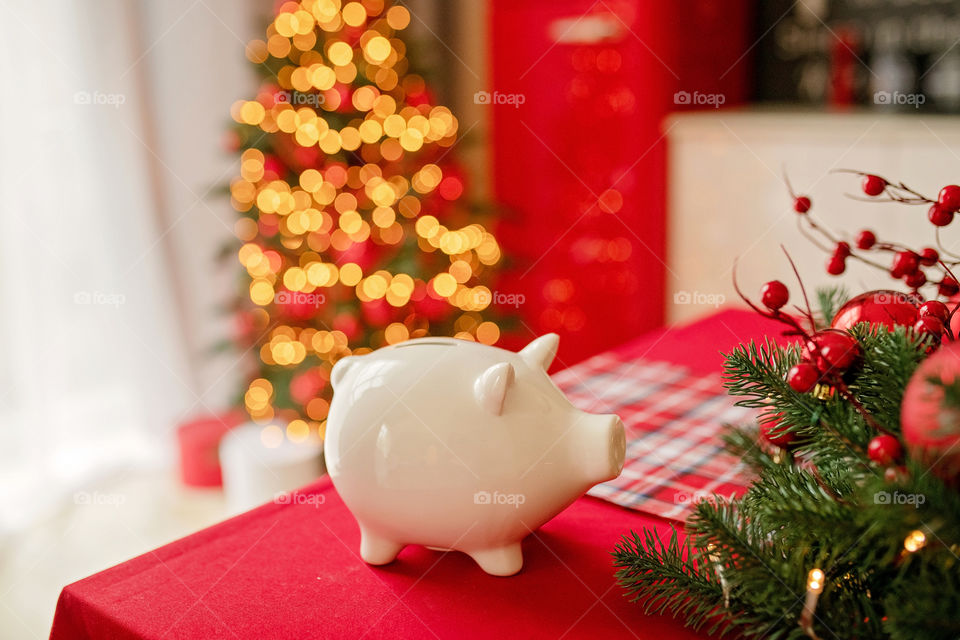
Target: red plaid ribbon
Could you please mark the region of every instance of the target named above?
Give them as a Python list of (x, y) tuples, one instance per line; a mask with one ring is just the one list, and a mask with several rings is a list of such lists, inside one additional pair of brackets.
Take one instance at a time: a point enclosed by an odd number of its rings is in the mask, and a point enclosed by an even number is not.
[(626, 425), (626, 458), (622, 474), (615, 480), (595, 486), (589, 494), (629, 508), (676, 520), (685, 520), (697, 502), (716, 494), (724, 496), (741, 493), (750, 483), (745, 470), (736, 458), (725, 452), (720, 436), (725, 424), (740, 424), (755, 419), (756, 411), (734, 406), (734, 400), (723, 391), (719, 374), (695, 375), (681, 365), (659, 361), (627, 360), (610, 353), (603, 353), (554, 375), (553, 379), (579, 409), (593, 413), (616, 413)]

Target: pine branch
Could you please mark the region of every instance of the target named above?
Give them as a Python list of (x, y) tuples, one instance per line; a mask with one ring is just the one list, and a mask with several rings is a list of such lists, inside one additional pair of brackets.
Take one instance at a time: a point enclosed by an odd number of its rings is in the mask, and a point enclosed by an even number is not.
[(709, 624), (709, 632), (723, 634), (737, 625), (737, 619), (724, 610), (724, 594), (719, 579), (708, 564), (691, 562), (692, 555), (689, 543), (680, 544), (676, 528), (672, 528), (669, 540), (666, 545), (653, 529), (645, 529), (642, 534), (633, 531), (623, 536), (612, 553), (618, 581), (633, 602), (643, 602), (645, 614), (669, 614), (677, 618), (683, 618), (685, 625), (698, 630)]
[(763, 409), (760, 420), (771, 419), (779, 413), (778, 419), (788, 431), (802, 434), (805, 429), (819, 422), (823, 405), (811, 395), (797, 393), (785, 381), (787, 371), (800, 360), (800, 345), (794, 344), (784, 347), (767, 340), (761, 346), (753, 342), (737, 346), (730, 354), (726, 354), (722, 379), (724, 387), (730, 395), (741, 398), (736, 404), (743, 407)]
[(848, 301), (849, 296), (845, 288), (841, 286), (821, 288), (816, 292), (820, 318), (823, 325), (828, 326), (832, 318), (836, 316), (837, 311)]
[(874, 417), (886, 427), (898, 433), (900, 429), (900, 407), (905, 388), (917, 366), (925, 357), (930, 338), (903, 327), (898, 327), (892, 331), (877, 325), (871, 326), (863, 323), (853, 328), (852, 332), (860, 341), (864, 354), (862, 366), (851, 386), (860, 401)]

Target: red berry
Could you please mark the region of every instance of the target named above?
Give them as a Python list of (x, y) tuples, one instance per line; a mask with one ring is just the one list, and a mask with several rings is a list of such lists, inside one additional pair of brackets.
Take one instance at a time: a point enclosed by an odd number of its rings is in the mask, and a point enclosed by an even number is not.
[(939, 260), (939, 253), (934, 248), (927, 247), (921, 251), (919, 259), (920, 263), (925, 266), (934, 266)]
[(960, 186), (956, 185), (947, 185), (940, 190), (938, 197), (938, 204), (943, 208), (949, 211), (954, 212), (960, 209)]
[(919, 308), (919, 313), (920, 317), (926, 317), (928, 316), (936, 318), (945, 323), (951, 312), (945, 303), (933, 299), (922, 304)]
[(799, 393), (805, 393), (813, 390), (820, 378), (820, 373), (814, 365), (806, 362), (801, 362), (791, 368), (787, 375), (787, 381), (790, 387), (795, 391)]
[(764, 418), (760, 425), (760, 432), (765, 439), (772, 444), (779, 447), (784, 448), (790, 445), (796, 438), (795, 434), (790, 432), (786, 431), (786, 427), (782, 425), (783, 414), (778, 414)]
[(955, 279), (949, 276), (945, 276), (941, 281), (938, 288), (939, 295), (950, 298), (960, 292), (960, 286)]
[(862, 188), (865, 193), (870, 196), (878, 196), (885, 190), (887, 183), (883, 178), (875, 175), (864, 175), (862, 179)]
[(927, 278), (923, 271), (917, 270), (917, 271), (907, 276), (905, 281), (908, 286), (914, 289), (917, 289), (927, 283)]
[(765, 283), (761, 289), (761, 301), (767, 308), (775, 311), (783, 307), (789, 301), (789, 293), (787, 287), (781, 282), (776, 280)]
[(861, 350), (857, 340), (845, 332), (829, 329), (817, 333), (806, 344), (803, 353), (805, 359), (813, 362), (821, 373), (842, 373), (851, 367), (861, 354)]
[(873, 461), (884, 466), (891, 464), (900, 458), (902, 453), (902, 448), (899, 441), (895, 437), (885, 434), (874, 437), (869, 443), (867, 450), (869, 458)]
[(862, 230), (857, 234), (856, 241), (856, 246), (860, 249), (867, 250), (874, 246), (876, 242), (876, 236), (871, 230)]
[(841, 275), (845, 270), (845, 262), (844, 258), (838, 255), (834, 255), (827, 261), (827, 272), (832, 275)]
[(953, 220), (954, 216), (954, 212), (949, 210), (943, 209), (939, 204), (933, 204), (928, 211), (928, 220), (934, 225), (940, 227), (948, 226)]
[(800, 196), (795, 199), (794, 204), (794, 210), (798, 213), (802, 214), (807, 213), (810, 209), (812, 205), (811, 199), (806, 196)]
[(945, 330), (943, 322), (938, 318), (931, 316), (923, 316), (914, 324), (914, 330), (920, 333), (926, 333), (934, 336), (938, 338), (942, 336)]
[(851, 249), (850, 244), (844, 241), (839, 241), (836, 247), (834, 254), (839, 256), (845, 258), (851, 255)]
[(916, 272), (919, 265), (919, 260), (917, 255), (911, 251), (900, 251), (895, 254), (890, 272), (893, 277), (898, 279)]

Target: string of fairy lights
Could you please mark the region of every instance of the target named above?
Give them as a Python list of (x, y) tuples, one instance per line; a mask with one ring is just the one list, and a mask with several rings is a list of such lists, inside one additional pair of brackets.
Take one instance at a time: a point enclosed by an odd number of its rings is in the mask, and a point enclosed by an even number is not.
[[(808, 572), (806, 584), (806, 590), (803, 608), (798, 621), (799, 625), (806, 635), (814, 640), (819, 640), (819, 636), (814, 629), (815, 614), (819, 598), (825, 587), (826, 575), (822, 569), (815, 567)], [(927, 535), (924, 531), (917, 529), (908, 533), (904, 540), (901, 558), (909, 554), (918, 552), (927, 545)], [(838, 582), (837, 587), (843, 587)]]
[[(493, 299), (479, 277), (501, 261), (501, 250), (494, 236), (475, 221), (448, 227), (427, 202), (454, 203), (463, 193), (463, 180), (441, 167), (442, 151), (456, 143), (459, 122), (447, 107), (431, 105), (425, 79), (410, 72), (405, 43), (396, 35), (411, 23), (407, 8), (379, 0), (343, 3), (339, 0), (305, 0), (281, 4), (263, 39), (250, 42), (246, 51), (249, 61), (275, 69), (275, 75), (252, 100), (240, 100), (230, 108), (234, 121), (273, 141), (305, 166), (278, 160), (277, 154), (251, 143), (240, 154), (240, 175), (230, 183), (231, 203), (242, 214), (234, 229), (242, 244), (236, 256), (249, 277), (250, 325), (266, 329), (256, 345), (263, 368), (244, 393), (245, 406), (254, 421), (265, 425), (263, 443), (274, 447), (286, 437), (297, 442), (323, 432), (329, 401), (329, 370), (338, 358), (425, 335), (438, 328), (436, 304), (448, 305), (454, 312), (449, 333), (455, 337), (493, 345), (500, 337), (499, 325), (481, 316)], [(390, 259), (360, 260), (352, 254), (375, 247), (396, 253), (412, 242), (420, 255), (444, 256), (440, 269), (392, 265)], [(345, 291), (359, 303), (386, 304), (382, 325), (367, 319), (364, 331), (357, 331), (356, 313), (347, 318), (329, 301), (343, 300)], [(293, 320), (283, 314), (281, 295), (313, 302), (318, 313)], [(290, 389), (280, 394), (270, 373), (282, 368), (297, 369)], [(294, 398), (288, 406), (277, 406), (279, 396)]]

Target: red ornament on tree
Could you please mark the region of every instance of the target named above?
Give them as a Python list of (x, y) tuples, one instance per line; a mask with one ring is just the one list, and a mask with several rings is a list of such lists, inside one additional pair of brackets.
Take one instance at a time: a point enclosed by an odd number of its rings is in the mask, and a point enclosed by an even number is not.
[(856, 339), (842, 331), (834, 329), (828, 329), (814, 334), (804, 347), (803, 354), (803, 360), (813, 362), (819, 371), (824, 374), (841, 374), (851, 367), (861, 355), (861, 349)]
[(305, 406), (311, 400), (318, 396), (326, 385), (327, 377), (325, 371), (320, 368), (315, 367), (294, 376), (291, 380), (290, 387), (290, 394), (294, 401)]
[(912, 456), (926, 463), (942, 480), (955, 484), (960, 480), (960, 406), (955, 406), (946, 397), (945, 388), (960, 384), (960, 342), (951, 342), (943, 346), (920, 364), (912, 376), (906, 388), (901, 407), (901, 421), (903, 436), (908, 450)]
[(344, 333), (349, 340), (355, 340), (360, 336), (361, 330), (359, 322), (354, 314), (346, 312), (335, 315), (333, 322), (333, 329)]
[(830, 324), (833, 328), (845, 331), (862, 322), (867, 322), (873, 325), (883, 325), (892, 330), (896, 326), (911, 326), (915, 324), (918, 318), (918, 306), (912, 297), (904, 293), (888, 290), (877, 290), (858, 295), (850, 300), (839, 309)]
[(760, 424), (760, 432), (763, 438), (773, 445), (783, 448), (787, 448), (796, 438), (796, 434), (786, 431), (786, 427), (782, 426), (782, 414), (777, 414), (766, 418)]
[(869, 442), (867, 452), (870, 459), (879, 464), (886, 466), (891, 464), (899, 459), (902, 453), (902, 449), (899, 441), (893, 436), (884, 434), (875, 437)]
[(791, 388), (799, 393), (805, 393), (813, 390), (820, 378), (820, 373), (814, 365), (807, 362), (801, 362), (791, 368), (787, 375), (787, 382)]

